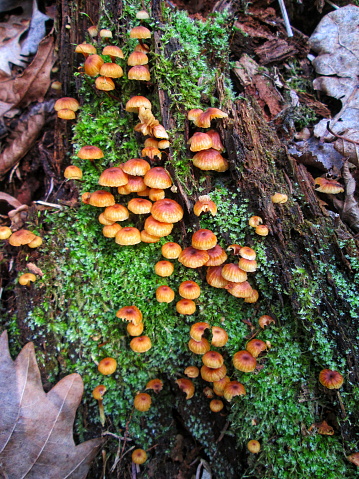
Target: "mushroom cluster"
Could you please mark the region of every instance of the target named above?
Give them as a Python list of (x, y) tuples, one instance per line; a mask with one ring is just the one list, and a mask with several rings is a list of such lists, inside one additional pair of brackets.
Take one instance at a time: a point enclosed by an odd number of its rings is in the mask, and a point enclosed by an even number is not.
[(40, 247), (43, 241), (41, 237), (25, 229), (20, 229), (14, 232), (12, 232), (11, 228), (6, 226), (0, 226), (0, 239), (8, 240), (9, 244), (16, 247), (26, 245), (31, 248), (35, 248)]

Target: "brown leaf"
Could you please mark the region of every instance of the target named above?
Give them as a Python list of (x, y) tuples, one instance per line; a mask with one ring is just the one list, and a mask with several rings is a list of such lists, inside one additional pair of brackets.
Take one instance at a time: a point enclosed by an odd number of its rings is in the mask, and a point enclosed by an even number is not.
[(44, 275), (44, 274), (40, 268), (38, 267), (33, 263), (27, 263), (26, 265), (30, 272), (41, 277)]
[(76, 446), (73, 440), (73, 424), (77, 408), (81, 400), (83, 389), (82, 378), (77, 374), (71, 374), (62, 379), (47, 393), (43, 391), (40, 375), (35, 356), (33, 343), (28, 343), (22, 350), (14, 362), (9, 353), (6, 330), (0, 337), (0, 392), (2, 399), (2, 409), (0, 417), (0, 475), (9, 479), (19, 479), (24, 477), (40, 479), (85, 479), (90, 465), (102, 442), (99, 437)]
[(6, 193), (2, 192), (0, 192), (0, 200), (6, 201), (8, 203), (15, 209), (20, 207), (23, 205), (17, 199), (10, 195)]
[(12, 140), (9, 146), (3, 150), (3, 151), (0, 155), (0, 177), (4, 175), (9, 170), (26, 154), (33, 145), (45, 123), (45, 113), (42, 111), (34, 115), (30, 116), (26, 122), (20, 122), (11, 134)]

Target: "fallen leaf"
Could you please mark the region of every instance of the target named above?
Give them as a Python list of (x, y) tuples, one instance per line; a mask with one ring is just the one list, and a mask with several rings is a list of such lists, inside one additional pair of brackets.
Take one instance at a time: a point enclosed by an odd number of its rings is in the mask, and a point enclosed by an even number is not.
[(356, 188), (356, 183), (350, 171), (348, 162), (346, 161), (343, 166), (342, 171), (342, 177), (344, 181), (345, 187), (345, 197), (344, 202), (340, 200), (333, 195), (333, 204), (338, 210), (343, 221), (347, 223), (355, 232), (359, 232), (359, 206), (356, 200), (354, 195)]
[(357, 166), (359, 166), (359, 130), (351, 129), (343, 133), (343, 138), (339, 138), (334, 142), (334, 147), (339, 153), (347, 158), (349, 158), (351, 162)]
[(34, 144), (45, 123), (45, 111), (40, 111), (40, 112), (29, 117), (27, 121), (19, 123), (13, 131), (9, 139), (11, 141), (8, 147), (6, 147), (0, 155), (0, 177), (6, 174), (6, 172), (12, 168), (17, 162), (21, 160)]
[(27, 343), (14, 362), (9, 355), (7, 331), (0, 336), (0, 392), (2, 399), (2, 409), (0, 417), (0, 475), (8, 479), (32, 478), (41, 479), (85, 479), (92, 460), (103, 442), (101, 438), (93, 439), (76, 446), (73, 440), (73, 424), (76, 412), (83, 393), (83, 383), (79, 374), (72, 374), (63, 378), (47, 393), (43, 392), (39, 369), (37, 365), (33, 343)]
[(41, 277), (44, 275), (44, 274), (40, 268), (38, 267), (33, 263), (27, 263), (26, 265), (30, 272)]
[(22, 206), (22, 204), (14, 197), (6, 193), (2, 192), (0, 192), (0, 200), (6, 201), (8, 203), (16, 209)]

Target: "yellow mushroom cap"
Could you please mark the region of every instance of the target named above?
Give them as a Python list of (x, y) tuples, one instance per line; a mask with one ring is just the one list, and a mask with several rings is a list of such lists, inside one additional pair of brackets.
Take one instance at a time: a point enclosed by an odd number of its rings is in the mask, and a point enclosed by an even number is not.
[(193, 397), (195, 391), (195, 387), (193, 383), (190, 379), (185, 378), (181, 378), (177, 380), (176, 381), (176, 382), (181, 390), (186, 393), (186, 398), (187, 400)]
[(108, 357), (101, 360), (98, 365), (98, 370), (101, 374), (105, 375), (109, 375), (115, 372), (117, 367), (117, 362), (114, 358)]
[(19, 284), (22, 285), (27, 286), (31, 284), (31, 282), (35, 282), (36, 280), (36, 276), (32, 273), (25, 273), (21, 275), (18, 280)]
[(147, 461), (147, 453), (142, 449), (138, 448), (133, 451), (131, 457), (133, 463), (141, 465), (142, 464)]
[(247, 444), (247, 448), (250, 452), (255, 454), (260, 452), (260, 447), (261, 449), (260, 443), (256, 440), (250, 440)]
[(143, 412), (145, 412), (149, 410), (151, 406), (152, 400), (150, 395), (146, 393), (137, 393), (134, 399), (134, 406), (136, 410)]

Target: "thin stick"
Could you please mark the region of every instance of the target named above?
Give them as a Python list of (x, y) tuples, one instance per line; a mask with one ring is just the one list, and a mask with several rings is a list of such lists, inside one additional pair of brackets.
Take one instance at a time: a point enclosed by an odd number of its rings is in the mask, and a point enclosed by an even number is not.
[(61, 209), (59, 210), (63, 209), (63, 206), (61, 205), (59, 205), (43, 201), (37, 200), (39, 201), (34, 201), (34, 203), (42, 205), (51, 207)]
[(284, 0), (278, 0), (280, 7), (284, 23), (287, 33), (288, 37), (292, 37), (293, 35), (292, 29), (290, 24), (289, 19), (286, 8), (284, 2)]
[(337, 134), (333, 131), (332, 130), (329, 125), (330, 125), (330, 121), (328, 121), (327, 124), (327, 128), (328, 132), (337, 138), (354, 144), (359, 145), (359, 141), (356, 141)]

